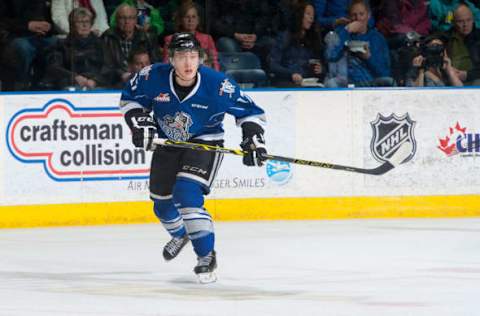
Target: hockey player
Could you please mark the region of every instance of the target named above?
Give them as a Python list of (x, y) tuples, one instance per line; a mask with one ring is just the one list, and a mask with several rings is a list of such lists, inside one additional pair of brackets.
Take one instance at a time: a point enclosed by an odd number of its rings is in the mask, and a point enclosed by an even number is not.
[(170, 64), (155, 64), (144, 68), (131, 79), (122, 93), (120, 106), (132, 134), (132, 141), (135, 146), (154, 151), (151, 163), (150, 180), (150, 196), (154, 204), (154, 212), (172, 238), (165, 246), (163, 252), (164, 259), (168, 261), (176, 257), (185, 245), (191, 241), (198, 260), (194, 270), (201, 283), (215, 282), (216, 277), (213, 272), (217, 265), (214, 247), (215, 237), (211, 216), (204, 207), (204, 195), (207, 195), (220, 166), (223, 157), (221, 153), (196, 151), (155, 145), (152, 141), (155, 137), (223, 146), (223, 122), (225, 112), (235, 117), (237, 126), (242, 127), (242, 137), (241, 148), (249, 153), (243, 157), (243, 163), (248, 166), (262, 166), (264, 159), (262, 155), (266, 153), (262, 126), (265, 122), (264, 111), (239, 89), (236, 83), (221, 73), (201, 65), (204, 56), (199, 43), (191, 33), (177, 33), (173, 36), (169, 51)]

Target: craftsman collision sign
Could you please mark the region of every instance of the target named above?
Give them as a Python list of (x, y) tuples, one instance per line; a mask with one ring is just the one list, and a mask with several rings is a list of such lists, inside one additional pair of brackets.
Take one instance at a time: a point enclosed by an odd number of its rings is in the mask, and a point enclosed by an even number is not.
[(134, 148), (130, 141), (131, 135), (128, 127), (124, 124), (122, 115), (117, 107), (77, 107), (71, 102), (65, 99), (52, 99), (42, 106), (37, 108), (25, 108), (15, 113), (8, 122), (6, 133), (6, 144), (11, 155), (21, 163), (40, 165), (48, 177), (55, 181), (90, 181), (144, 179), (148, 178), (149, 171), (148, 166), (150, 158), (144, 150)]

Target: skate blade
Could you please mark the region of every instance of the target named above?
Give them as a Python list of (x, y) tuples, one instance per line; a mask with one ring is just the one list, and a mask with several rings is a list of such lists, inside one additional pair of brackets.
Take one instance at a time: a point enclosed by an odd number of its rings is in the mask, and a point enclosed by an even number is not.
[(206, 273), (201, 273), (197, 274), (198, 283), (203, 284), (213, 283), (216, 282), (217, 278), (216, 274), (213, 272), (210, 272)]

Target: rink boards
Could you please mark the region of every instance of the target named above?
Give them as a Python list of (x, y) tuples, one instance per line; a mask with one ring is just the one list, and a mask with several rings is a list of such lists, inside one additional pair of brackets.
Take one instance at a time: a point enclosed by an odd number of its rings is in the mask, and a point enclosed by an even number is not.
[[(480, 89), (346, 89), (342, 90), (262, 90), (248, 91), (249, 95), (266, 110), (268, 122), (266, 139), (269, 152), (278, 155), (373, 169), (388, 160), (402, 143), (410, 142), (412, 149), (405, 162), (381, 177), (270, 161), (262, 168), (248, 168), (242, 165), (240, 157), (227, 155), (206, 203), (209, 212), (218, 220), (307, 219), (480, 216)], [(118, 110), (119, 93), (75, 93), (0, 94), (2, 163), (0, 170), (0, 227), (14, 227), (124, 223), (156, 221), (148, 197), (148, 174), (150, 154), (134, 149), (130, 143), (130, 134)], [(226, 147), (237, 148), (241, 135), (232, 118), (226, 117)]]

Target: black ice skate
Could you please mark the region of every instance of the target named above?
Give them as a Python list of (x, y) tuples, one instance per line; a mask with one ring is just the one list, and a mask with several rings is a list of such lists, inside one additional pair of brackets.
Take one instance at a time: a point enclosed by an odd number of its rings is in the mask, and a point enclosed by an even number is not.
[(201, 284), (216, 282), (217, 278), (214, 272), (217, 266), (216, 257), (216, 253), (213, 249), (209, 254), (203, 257), (198, 257), (198, 261), (196, 267), (195, 265), (194, 271), (198, 278), (199, 283), (203, 283)]
[(180, 238), (174, 237), (165, 245), (163, 252), (163, 256), (166, 261), (172, 260), (174, 258), (178, 255), (184, 246), (188, 243), (189, 239), (187, 235), (184, 235), (186, 236)]

